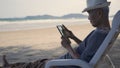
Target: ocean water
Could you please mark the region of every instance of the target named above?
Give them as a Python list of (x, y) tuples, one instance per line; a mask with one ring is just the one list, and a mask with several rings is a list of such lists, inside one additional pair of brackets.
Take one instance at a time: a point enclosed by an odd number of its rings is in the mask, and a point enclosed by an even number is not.
[(0, 21), (0, 32), (3, 31), (10, 31), (23, 30), (34, 29), (45, 28), (52, 27), (56, 27), (56, 25), (64, 24), (65, 25), (69, 25), (82, 24), (89, 23), (89, 20), (85, 19), (50, 19), (46, 20), (34, 20), (20, 21)]

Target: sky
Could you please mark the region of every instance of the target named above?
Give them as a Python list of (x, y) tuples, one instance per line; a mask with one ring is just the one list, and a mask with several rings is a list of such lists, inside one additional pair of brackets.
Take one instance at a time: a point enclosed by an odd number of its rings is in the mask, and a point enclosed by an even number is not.
[[(86, 0), (0, 0), (0, 18), (5, 18), (20, 17), (30, 16), (39, 15), (43, 15), (47, 14), (56, 16), (60, 16), (71, 13), (82, 13), (82, 11), (86, 6)], [(119, 9), (120, 11), (120, 0), (109, 0), (107, 1), (111, 1), (110, 10), (110, 15), (114, 15)], [(86, 14), (88, 13), (84, 13), (82, 14)]]

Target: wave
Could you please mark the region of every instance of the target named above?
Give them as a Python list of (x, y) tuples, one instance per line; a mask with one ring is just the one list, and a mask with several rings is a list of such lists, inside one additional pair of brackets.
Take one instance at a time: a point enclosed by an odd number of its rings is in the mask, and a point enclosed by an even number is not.
[(12, 31), (21, 30), (32, 29), (45, 28), (52, 27), (56, 27), (56, 25), (63, 24), (68, 25), (81, 24), (87, 23), (90, 22), (86, 19), (49, 19), (47, 20), (33, 20), (19, 21), (13, 21), (15, 22), (7, 21), (0, 21), (0, 31)]

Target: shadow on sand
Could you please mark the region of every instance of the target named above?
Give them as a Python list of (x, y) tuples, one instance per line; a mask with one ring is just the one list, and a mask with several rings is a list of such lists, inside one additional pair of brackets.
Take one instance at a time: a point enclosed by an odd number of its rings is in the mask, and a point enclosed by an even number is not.
[[(66, 51), (60, 47), (49, 50), (34, 49), (31, 48), (33, 47), (29, 46), (29, 47), (25, 45), (18, 45), (16, 46), (2, 47), (0, 49), (0, 67), (2, 63), (2, 55), (6, 55), (7, 57), (8, 62), (12, 63), (21, 62), (28, 62), (37, 60), (41, 58), (43, 59), (44, 58), (55, 58), (61, 55)], [(115, 43), (111, 49), (109, 53), (109, 55), (111, 58), (113, 62), (116, 67), (117, 68), (119, 68), (120, 66), (120, 38), (118, 38)]]
[(28, 62), (37, 60), (41, 58), (43, 59), (44, 58), (55, 58), (59, 56), (64, 53), (64, 49), (63, 51), (62, 47), (55, 48), (50, 50), (35, 49), (33, 49), (30, 45), (29, 47), (25, 45), (19, 45), (15, 46), (3, 47), (0, 47), (0, 67), (2, 63), (2, 55), (6, 55), (7, 57), (8, 62), (12, 63), (21, 62)]

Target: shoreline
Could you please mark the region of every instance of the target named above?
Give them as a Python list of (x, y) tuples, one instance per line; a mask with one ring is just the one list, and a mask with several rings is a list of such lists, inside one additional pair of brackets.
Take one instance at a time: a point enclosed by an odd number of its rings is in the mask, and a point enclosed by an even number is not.
[(56, 25), (64, 24), (65, 25), (69, 25), (80, 24), (84, 24), (88, 23), (88, 20), (84, 19), (68, 19), (56, 20), (58, 19), (53, 20), (49, 19), (51, 20), (34, 20), (30, 21), (32, 20), (25, 21), (21, 21), (9, 22), (10, 21), (6, 22), (0, 22), (0, 32), (9, 31), (13, 31), (26, 30), (36, 29), (47, 28), (56, 27)]
[[(0, 21), (0, 32), (7, 32), (8, 30), (8, 32), (12, 31), (16, 31), (27, 30), (37, 29), (52, 28), (57, 26), (55, 25), (58, 25), (63, 24), (67, 26), (74, 25), (80, 25), (89, 24), (89, 20), (85, 19), (68, 19), (56, 20), (58, 19), (53, 20), (49, 19), (51, 20), (35, 20), (21, 21), (10, 22), (8, 21), (9, 22), (5, 21), (5, 22)], [(112, 19), (113, 18), (110, 18), (110, 23)]]

